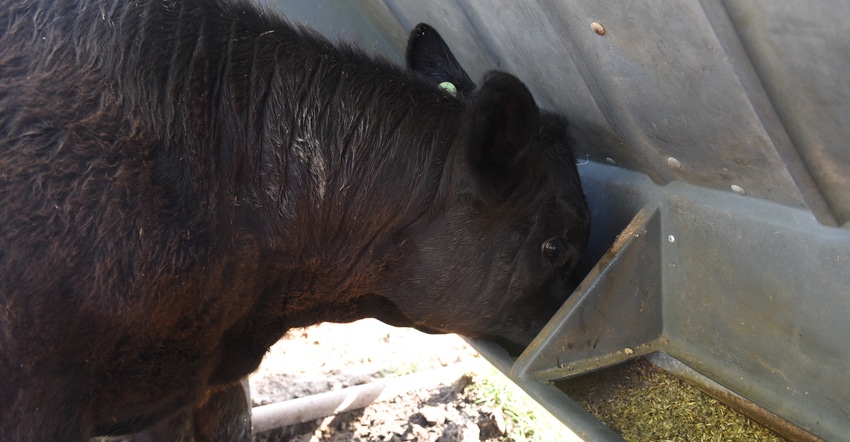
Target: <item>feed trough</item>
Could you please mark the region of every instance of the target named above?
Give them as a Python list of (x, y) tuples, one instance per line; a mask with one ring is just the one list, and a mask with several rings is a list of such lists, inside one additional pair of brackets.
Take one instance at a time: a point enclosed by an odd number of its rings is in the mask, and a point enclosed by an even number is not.
[(850, 3), (833, 0), (806, 2), (778, 1), (581, 2), (573, 0), (514, 2), (363, 0), (349, 2), (321, 1), (311, 2), (280, 1), (275, 5), (292, 20), (311, 24), (325, 35), (351, 39), (401, 63), (407, 34), (419, 21), (429, 23), (439, 31), (474, 80), (492, 68), (513, 73), (529, 85), (541, 107), (559, 110), (570, 117), (582, 176), (594, 219), (590, 246), (585, 258), (587, 277), (529, 348), (516, 359), (492, 343), (476, 342), (480, 351), (580, 435), (592, 440), (618, 440), (620, 436), (599, 422), (553, 384), (647, 355), (666, 370), (721, 398), (789, 438), (840, 440), (850, 434), (850, 149)]

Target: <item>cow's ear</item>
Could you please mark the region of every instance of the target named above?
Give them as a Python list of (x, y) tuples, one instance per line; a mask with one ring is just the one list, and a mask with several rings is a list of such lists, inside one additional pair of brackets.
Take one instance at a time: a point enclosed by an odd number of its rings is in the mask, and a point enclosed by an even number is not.
[(467, 74), (461, 67), (443, 39), (432, 27), (424, 23), (421, 23), (414, 28), (409, 37), (406, 53), (406, 61), (408, 69), (423, 75), (452, 94), (466, 99), (476, 87)]
[(483, 86), (472, 95), (465, 119), (465, 136), (468, 164), (481, 190), (494, 195), (501, 199), (506, 198), (522, 180), (532, 174), (532, 168), (536, 153), (533, 151), (534, 141), (539, 130), (539, 110), (530, 92), (520, 80), (509, 74), (494, 71), (485, 75)]

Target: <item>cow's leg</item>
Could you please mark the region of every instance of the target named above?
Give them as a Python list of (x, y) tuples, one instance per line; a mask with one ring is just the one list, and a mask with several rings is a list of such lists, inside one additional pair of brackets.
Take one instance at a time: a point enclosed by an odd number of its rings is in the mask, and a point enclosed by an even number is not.
[[(67, 396), (74, 396), (75, 392), (67, 395), (61, 394), (63, 384), (42, 379), (36, 379), (45, 383), (41, 389), (11, 388), (12, 396), (4, 394), (0, 398), (0, 441), (85, 441), (91, 429), (86, 424), (83, 413), (83, 405), (80, 400), (66, 399)], [(13, 386), (4, 385), (0, 389)], [(3, 379), (0, 383), (7, 383)]]
[(195, 438), (196, 442), (209, 441), (230, 441), (251, 442), (251, 419), (249, 401), (247, 394), (247, 379), (240, 384), (233, 385), (224, 390), (211, 394), (210, 398), (202, 405), (194, 409), (194, 418)]
[(182, 410), (146, 429), (142, 431), (130, 434), (120, 436), (91, 438), (88, 442), (157, 442), (161, 441), (178, 442), (192, 442), (194, 435), (192, 410), (191, 407), (187, 407)]
[[(247, 380), (216, 393), (211, 394), (209, 398), (203, 405), (185, 409), (143, 431), (134, 434), (104, 439), (99, 439), (108, 442), (157, 442), (161, 441), (188, 442), (224, 441), (245, 442), (251, 442), (251, 429), (250, 410), (247, 394)], [(95, 438), (88, 442), (96, 442)]]
[(194, 436), (192, 408), (188, 407), (181, 411), (143, 431), (129, 435), (107, 438), (92, 439), (88, 442), (157, 442), (161, 441), (188, 442), (192, 442)]

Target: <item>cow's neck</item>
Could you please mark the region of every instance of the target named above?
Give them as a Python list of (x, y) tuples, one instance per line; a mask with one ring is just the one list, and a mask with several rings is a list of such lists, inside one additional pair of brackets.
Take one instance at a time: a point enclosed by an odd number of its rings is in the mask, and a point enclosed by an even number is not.
[[(139, 50), (133, 65), (120, 65), (120, 77), (130, 84), (156, 85), (149, 89), (127, 91), (140, 95), (132, 100), (155, 136), (166, 139), (155, 155), (179, 199), (171, 205), (187, 213), (184, 217), (208, 229), (216, 251), (260, 245), (264, 260), (305, 282), (316, 292), (354, 293), (368, 289), (370, 266), (379, 265), (398, 231), (433, 212), (437, 196), (444, 196), (454, 173), (445, 174), (445, 165), (453, 163), (464, 104), (410, 73), (352, 49), (336, 49), (320, 36), (256, 16), (255, 11), (202, 14), (193, 2), (183, 2), (179, 11), (153, 7), (148, 13), (198, 15), (197, 20), (182, 22), (183, 29), (146, 29), (137, 33), (144, 41), (116, 44)], [(124, 26), (143, 26), (172, 20), (130, 22), (136, 15), (130, 13)]]
[[(434, 212), (440, 188), (452, 188), (446, 183), (457, 175), (454, 170), (446, 174), (446, 164), (458, 164), (448, 159), (454, 155), (464, 105), (426, 82), (385, 62), (372, 59), (355, 50), (337, 50), (311, 34), (293, 34), (277, 47), (273, 58), (279, 67), (269, 71), (269, 86), (264, 100), (258, 100), (246, 115), (256, 115), (260, 120), (251, 122), (253, 127), (266, 127), (258, 153), (243, 157), (261, 159), (261, 165), (246, 167), (261, 173), (258, 184), (250, 187), (264, 189), (253, 209), (267, 218), (259, 219), (269, 233), (274, 248), (293, 260), (292, 265), (301, 265), (325, 277), (321, 291), (352, 297), (367, 292), (371, 282), (368, 278), (393, 246), (394, 235), (407, 226)], [(246, 95), (261, 97), (261, 92)]]

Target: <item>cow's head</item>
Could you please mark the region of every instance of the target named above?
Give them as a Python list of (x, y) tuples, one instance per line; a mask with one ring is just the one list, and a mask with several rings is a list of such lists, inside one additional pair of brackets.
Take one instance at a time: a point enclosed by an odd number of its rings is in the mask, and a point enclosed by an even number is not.
[(588, 238), (590, 217), (578, 174), (564, 117), (539, 110), (529, 90), (514, 76), (499, 72), (488, 72), (477, 90), (439, 35), (427, 25), (420, 25), (412, 32), (407, 52), (408, 66), (466, 104), (462, 133), (455, 141), (455, 154), (447, 164), (447, 172), (457, 177), (449, 188), (441, 189), (441, 210), (422, 219), (398, 236), (392, 259), (387, 264), (382, 295), (397, 308), (380, 319), (398, 325), (411, 325), (426, 331), (453, 332), (467, 336), (490, 338), (515, 347), (527, 345), (576, 286), (574, 273)]

